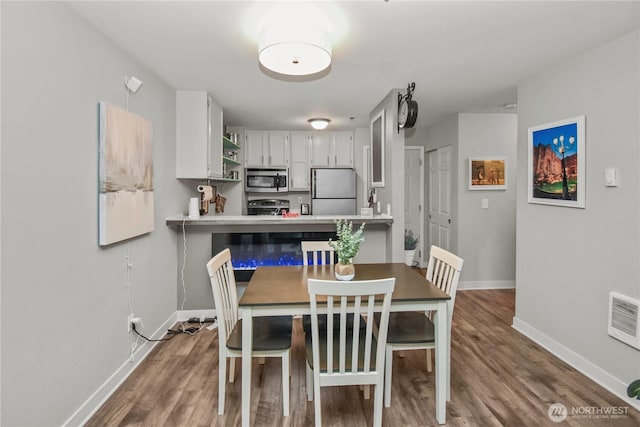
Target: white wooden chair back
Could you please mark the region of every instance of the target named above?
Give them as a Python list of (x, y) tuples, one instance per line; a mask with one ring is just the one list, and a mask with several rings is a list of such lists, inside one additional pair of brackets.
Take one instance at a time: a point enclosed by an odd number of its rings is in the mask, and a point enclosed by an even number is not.
[[(451, 299), (449, 302), (449, 325), (451, 325), (452, 318), (455, 305), (455, 297), (461, 270), (463, 265), (463, 259), (435, 245), (430, 247), (430, 255), (427, 269), (426, 278), (428, 280), (443, 291), (450, 295)], [(430, 319), (433, 320), (431, 316), (431, 311), (429, 314)]]
[[(328, 264), (333, 265), (335, 261), (334, 249), (329, 245), (328, 241), (301, 241), (301, 247), (303, 254), (303, 265), (311, 265)], [(311, 257), (312, 263), (310, 263), (310, 255)]]
[[(320, 387), (339, 385), (376, 385), (374, 405), (374, 426), (380, 426), (382, 422), (382, 399), (383, 393), (385, 349), (386, 345), (390, 303), (395, 284), (395, 278), (375, 280), (344, 282), (308, 279), (310, 302), (312, 336), (312, 351), (316, 426), (321, 426), (320, 401)], [(327, 318), (326, 337), (320, 337), (318, 321), (318, 305), (324, 305), (325, 297)], [(339, 337), (334, 338), (334, 314), (339, 315)], [(377, 335), (374, 335), (374, 315), (377, 311), (381, 312)], [(347, 313), (353, 313), (353, 327), (347, 329)], [(360, 329), (361, 314), (366, 317), (366, 328)], [(383, 295), (382, 305), (375, 301), (377, 295)], [(321, 346), (327, 351), (321, 358), (320, 350)], [(376, 361), (372, 370), (373, 356)]]
[(238, 299), (235, 278), (231, 261), (231, 254), (228, 248), (215, 255), (207, 264), (207, 268), (211, 283), (213, 293), (216, 312), (218, 328), (219, 342), (220, 347), (226, 346), (226, 342), (234, 327), (238, 319)]

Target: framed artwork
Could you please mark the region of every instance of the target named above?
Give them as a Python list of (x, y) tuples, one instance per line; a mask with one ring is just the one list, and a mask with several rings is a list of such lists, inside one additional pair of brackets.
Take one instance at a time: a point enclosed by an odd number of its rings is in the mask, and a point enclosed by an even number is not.
[(99, 109), (99, 246), (111, 244), (153, 231), (154, 227), (154, 203), (152, 133), (151, 123), (147, 120), (118, 107), (100, 101)]
[(585, 208), (585, 116), (580, 116), (528, 128), (528, 203), (534, 203), (579, 208)]
[(506, 158), (502, 157), (493, 157), (489, 158), (469, 158), (469, 190), (505, 190), (507, 187), (507, 179)]
[(385, 124), (385, 110), (383, 109), (371, 120), (371, 168), (370, 172), (371, 176), (371, 187), (385, 187)]

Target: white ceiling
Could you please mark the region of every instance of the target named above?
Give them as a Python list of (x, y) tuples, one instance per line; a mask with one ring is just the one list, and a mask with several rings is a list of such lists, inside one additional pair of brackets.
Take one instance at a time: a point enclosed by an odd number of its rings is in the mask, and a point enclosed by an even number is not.
[[(633, 1), (558, 1), (552, 2), (530, 1), (493, 2), (479, 1), (377, 1), (290, 2), (278, 10), (278, 2), (212, 1), (72, 2), (68, 5), (175, 89), (208, 90), (224, 108), (225, 125), (264, 129), (309, 129), (306, 119), (318, 116), (331, 118), (333, 130), (368, 127), (370, 112), (392, 88), (406, 89), (409, 82), (416, 82), (414, 98), (420, 107), (416, 127), (427, 127), (452, 113), (505, 111), (502, 105), (517, 102), (516, 85), (523, 78), (563, 63), (574, 56), (627, 33), (639, 26), (639, 1)], [(328, 75), (312, 81), (284, 81), (272, 78), (259, 69), (257, 58), (257, 34), (267, 18), (281, 11), (303, 13), (311, 12), (329, 31), (333, 40), (333, 63)]]

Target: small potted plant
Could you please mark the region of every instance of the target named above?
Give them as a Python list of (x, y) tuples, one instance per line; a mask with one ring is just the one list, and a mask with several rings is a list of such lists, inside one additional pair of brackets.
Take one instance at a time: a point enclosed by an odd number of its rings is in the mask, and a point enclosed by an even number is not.
[(636, 398), (636, 399), (640, 400), (640, 379), (638, 379), (629, 384), (627, 388), (627, 395), (632, 398)]
[(336, 220), (337, 240), (329, 240), (329, 245), (333, 248), (337, 255), (338, 259), (338, 263), (335, 267), (335, 275), (338, 280), (351, 280), (355, 275), (355, 268), (352, 262), (353, 258), (358, 254), (360, 245), (364, 239), (363, 233), (365, 224), (363, 223), (357, 231), (353, 232), (353, 227), (352, 223), (345, 220)]
[(418, 236), (414, 235), (413, 231), (409, 229), (405, 229), (404, 239), (405, 259), (405, 264), (409, 266), (413, 266), (415, 255), (417, 245), (419, 238)]

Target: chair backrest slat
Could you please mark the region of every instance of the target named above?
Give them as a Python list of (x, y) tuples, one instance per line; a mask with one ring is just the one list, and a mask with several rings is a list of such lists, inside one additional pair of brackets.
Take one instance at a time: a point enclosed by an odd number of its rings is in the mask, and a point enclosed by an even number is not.
[(231, 261), (231, 254), (228, 248), (215, 255), (207, 264), (207, 268), (210, 278), (216, 311), (217, 316), (220, 341), (220, 345), (226, 345), (226, 341), (238, 320), (238, 299), (235, 278)]
[[(391, 296), (395, 285), (395, 278), (378, 280), (342, 282), (308, 279), (308, 285), (310, 296), (314, 366), (320, 368), (320, 339), (326, 340), (325, 368), (327, 374), (355, 374), (360, 371), (371, 372), (372, 350), (376, 349), (375, 358), (376, 364), (374, 369), (378, 372), (383, 372), (383, 365)], [(318, 320), (318, 295), (326, 296), (327, 327), (325, 336), (321, 337), (319, 333)], [(373, 335), (374, 312), (382, 312), (377, 338)], [(334, 314), (340, 314), (336, 317), (340, 323), (339, 327), (337, 344), (339, 348), (334, 348)], [(366, 315), (366, 328), (360, 329), (361, 315)], [(349, 313), (353, 313), (353, 324), (347, 328)], [(381, 305), (379, 299), (376, 304), (376, 298), (379, 294), (383, 296)], [(338, 367), (334, 367), (333, 359), (337, 356)]]
[[(303, 255), (303, 265), (324, 265), (326, 264), (333, 265), (335, 261), (335, 250), (329, 246), (328, 241), (301, 241), (301, 247)], [(312, 264), (310, 264), (310, 255), (311, 255)]]
[(449, 304), (449, 325), (451, 325), (457, 287), (463, 263), (463, 259), (445, 250), (434, 245), (430, 249), (430, 255), (427, 268), (426, 279), (445, 292), (451, 297)]

